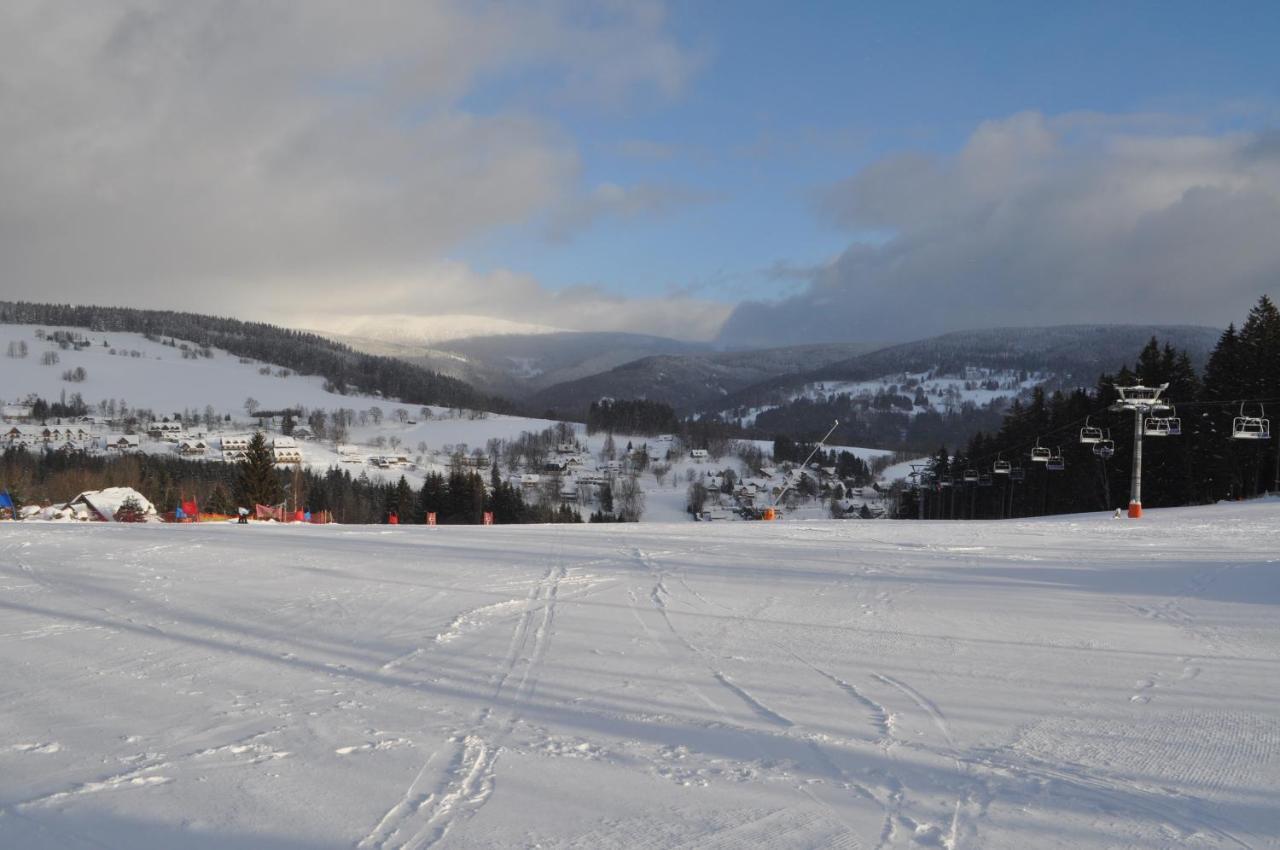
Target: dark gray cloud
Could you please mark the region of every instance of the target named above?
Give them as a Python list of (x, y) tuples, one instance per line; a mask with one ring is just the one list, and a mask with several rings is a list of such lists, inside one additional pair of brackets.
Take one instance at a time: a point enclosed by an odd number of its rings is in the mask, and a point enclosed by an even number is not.
[[(582, 196), (579, 154), (562, 128), (515, 101), (487, 100), (483, 109), (469, 106), (469, 96), (498, 79), (537, 79), (538, 98), (619, 104), (640, 92), (663, 98), (678, 93), (699, 61), (667, 32), (661, 3), (582, 4), (573, 0), (509, 3), (401, 0), (364, 4), (335, 0), (241, 3), (213, 0), (70, 3), (15, 0), (0, 10), (0, 296), (193, 308), (286, 321), (296, 315), (469, 310), (483, 300), (486, 314), (572, 327), (588, 324), (612, 297), (597, 289), (568, 300), (517, 274), (479, 274), (450, 259), (461, 244), (493, 229), (573, 208), (581, 226), (593, 215), (636, 214), (663, 201), (659, 192), (632, 189), (620, 198)], [(703, 333), (726, 312), (720, 304), (672, 305), (645, 329)]]
[(1075, 322), (1190, 322), (1223, 325), (1240, 318), (1259, 294), (1280, 290), (1280, 157), (1273, 134), (1170, 133), (1174, 121), (1072, 116), (1056, 120), (1030, 112), (980, 125), (960, 152), (949, 156), (906, 154), (886, 158), (827, 191), (818, 204), (823, 215), (854, 233), (853, 243), (831, 262), (812, 271), (802, 293), (776, 302), (740, 304), (720, 333), (724, 343), (745, 344), (850, 339), (886, 340), (916, 338), (959, 328)]

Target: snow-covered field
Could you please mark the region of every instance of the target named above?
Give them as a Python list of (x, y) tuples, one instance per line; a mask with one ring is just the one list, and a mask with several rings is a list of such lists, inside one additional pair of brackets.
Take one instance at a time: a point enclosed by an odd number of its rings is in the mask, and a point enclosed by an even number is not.
[(0, 847), (123, 848), (661, 847), (1280, 848), (1280, 501), (1208, 508), (1154, 511), (1137, 523), (1092, 515), (1004, 523), (832, 522), (518, 527), (0, 526)]

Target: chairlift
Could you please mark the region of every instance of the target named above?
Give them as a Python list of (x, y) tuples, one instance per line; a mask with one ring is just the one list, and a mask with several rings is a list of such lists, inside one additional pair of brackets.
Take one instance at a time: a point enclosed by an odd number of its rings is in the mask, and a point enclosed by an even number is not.
[(993, 478), (991, 474), (987, 473), (982, 473), (979, 477), (978, 483), (980, 487), (989, 487), (993, 486)]
[(1079, 435), (1079, 442), (1082, 444), (1097, 444), (1103, 441), (1103, 432), (1101, 428), (1096, 426), (1091, 426), (1089, 423), (1091, 417), (1087, 417), (1085, 426), (1081, 428)]
[(973, 468), (967, 468), (962, 476), (965, 483), (976, 483), (979, 479), (979, 474), (977, 470)]
[(952, 483), (950, 476), (939, 476), (938, 481), (939, 487), (950, 487)]
[(1094, 454), (1104, 460), (1111, 458), (1115, 452), (1114, 442), (1110, 437), (1108, 428), (1107, 436), (1095, 444), (1092, 449)]
[(1050, 460), (1052, 453), (1049, 448), (1040, 446), (1037, 437), (1036, 446), (1031, 449), (1030, 458), (1032, 462), (1046, 463)]
[(1260, 416), (1255, 417), (1245, 415), (1245, 403), (1241, 402), (1240, 415), (1234, 418), (1232, 437), (1236, 439), (1266, 441), (1270, 439), (1270, 420), (1265, 418), (1265, 408), (1259, 403)]
[(1013, 466), (1009, 462), (1002, 459), (999, 459), (994, 462), (992, 472), (996, 475), (1009, 475)]
[(1010, 477), (1012, 482), (1023, 482), (1025, 479), (1025, 471), (1023, 467), (1019, 466), (1011, 468)]
[(1046, 462), (1046, 469), (1050, 471), (1061, 471), (1065, 469), (1065, 461), (1061, 453), (1060, 447), (1056, 452), (1050, 456)]

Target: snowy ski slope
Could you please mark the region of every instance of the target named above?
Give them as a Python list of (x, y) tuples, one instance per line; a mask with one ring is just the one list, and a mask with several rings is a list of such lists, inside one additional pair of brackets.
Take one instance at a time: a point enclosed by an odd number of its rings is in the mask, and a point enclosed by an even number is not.
[(1280, 848), (1280, 500), (1251, 504), (1152, 512), (1139, 523), (1092, 515), (1000, 523), (830, 522), (464, 528), (0, 525), (0, 847), (38, 848), (672, 848), (677, 847)]

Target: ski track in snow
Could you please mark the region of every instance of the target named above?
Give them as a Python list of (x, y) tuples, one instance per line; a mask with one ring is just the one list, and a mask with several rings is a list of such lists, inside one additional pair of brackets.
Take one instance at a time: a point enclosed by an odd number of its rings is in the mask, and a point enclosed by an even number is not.
[[(476, 724), (468, 732), (454, 736), (455, 753), (438, 788), (423, 797), (417, 788), (434, 756), (434, 752), (404, 795), (357, 846), (363, 848), (419, 850), (437, 845), (460, 819), (471, 817), (483, 806), (492, 793), (496, 779), (496, 764), (504, 741), (519, 720), (519, 705), (531, 697), (536, 687), (538, 670), (544, 662), (554, 623), (559, 586), (568, 573), (559, 556), (529, 593), (513, 628), (507, 654), (495, 679), (490, 706), (482, 710)], [(485, 611), (503, 611), (520, 601), (484, 606), (455, 619), (445, 634), (458, 635), (457, 624), (474, 621), (475, 614)], [(513, 689), (509, 685), (519, 667), (521, 672)], [(438, 635), (436, 643), (447, 643), (452, 637), (442, 640)]]
[[(0, 526), (0, 661), (22, 672), (24, 687), (0, 693), (0, 712), (14, 728), (0, 734), (0, 847), (181, 847), (183, 830), (202, 830), (199, 846), (249, 846), (287, 822), (299, 830), (297, 845), (419, 850), (448, 846), (1002, 848), (1044, 846), (1280, 850), (1280, 721), (1272, 708), (1280, 680), (1279, 582), (1280, 502), (1151, 513), (1140, 525), (1086, 518), (998, 523), (797, 523), (688, 526), (411, 530), (317, 529), (315, 545), (283, 529)], [(169, 811), (183, 823), (135, 844), (94, 831), (93, 818), (145, 819)]]

